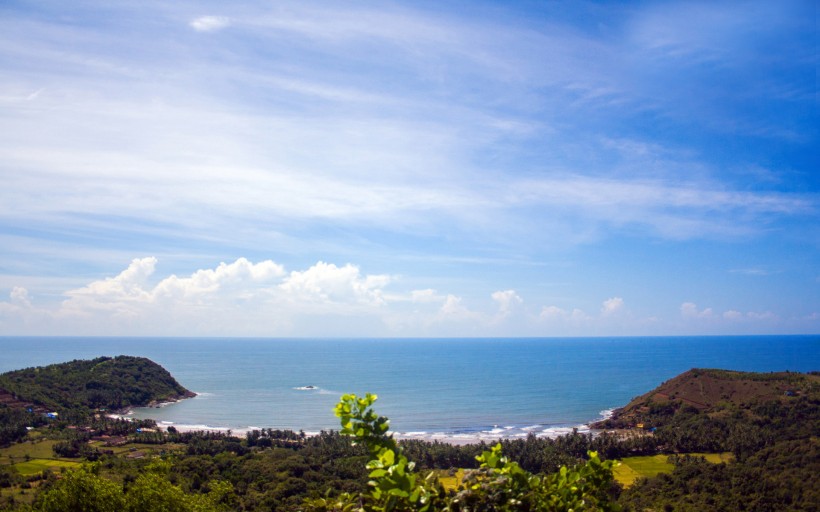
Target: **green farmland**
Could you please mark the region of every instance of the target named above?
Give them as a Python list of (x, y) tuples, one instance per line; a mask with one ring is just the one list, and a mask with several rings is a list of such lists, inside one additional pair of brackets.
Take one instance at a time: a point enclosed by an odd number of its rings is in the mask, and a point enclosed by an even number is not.
[[(625, 487), (632, 485), (638, 478), (645, 477), (654, 477), (661, 473), (669, 473), (674, 469), (674, 465), (670, 462), (668, 455), (658, 454), (660, 455), (629, 457), (620, 460), (620, 465), (614, 468), (613, 472), (615, 479)], [(732, 459), (731, 454), (727, 452), (714, 454), (702, 453), (696, 453), (686, 454), (695, 457), (703, 457), (709, 462), (715, 463), (728, 462)]]

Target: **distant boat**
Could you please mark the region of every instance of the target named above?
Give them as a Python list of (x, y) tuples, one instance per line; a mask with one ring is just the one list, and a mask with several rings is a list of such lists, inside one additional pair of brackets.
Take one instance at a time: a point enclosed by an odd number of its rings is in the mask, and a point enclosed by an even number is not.
[(319, 389), (315, 386), (311, 385), (306, 385), (308, 386), (304, 386), (295, 388), (295, 389), (300, 390), (312, 390)]

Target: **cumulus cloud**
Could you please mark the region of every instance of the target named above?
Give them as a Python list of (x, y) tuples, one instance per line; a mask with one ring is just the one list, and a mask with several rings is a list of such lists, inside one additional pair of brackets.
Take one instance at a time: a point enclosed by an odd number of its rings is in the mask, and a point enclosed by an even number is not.
[(10, 292), (8, 301), (0, 301), (0, 330), (5, 333), (11, 333), (16, 326), (25, 326), (36, 329), (41, 328), (49, 323), (53, 317), (53, 312), (43, 308), (34, 305), (30, 296), (27, 288), (20, 286), (13, 286)]
[(68, 297), (63, 303), (59, 314), (88, 316), (93, 312), (104, 311), (116, 316), (137, 316), (142, 304), (151, 303), (154, 295), (146, 287), (147, 278), (153, 274), (157, 261), (156, 257), (134, 258), (127, 268), (113, 278), (107, 278), (93, 282), (84, 287), (68, 291), (64, 294)]
[(341, 267), (321, 261), (306, 270), (286, 273), (283, 266), (270, 260), (254, 263), (242, 257), (231, 263), (221, 263), (215, 268), (198, 270), (186, 277), (168, 276), (152, 287), (147, 280), (154, 272), (157, 260), (153, 257), (134, 259), (126, 270), (114, 277), (93, 282), (84, 287), (66, 292), (68, 298), (63, 304), (64, 312), (81, 313), (99, 309), (122, 313), (134, 313), (142, 305), (173, 302), (177, 305), (190, 303), (215, 305), (229, 300), (284, 301), (294, 303), (354, 303), (376, 305), (384, 303), (383, 288), (391, 281), (388, 275), (362, 275), (357, 267), (349, 264)]
[(443, 314), (448, 315), (458, 315), (467, 312), (467, 310), (462, 304), (462, 298), (452, 295), (448, 295), (445, 300), (445, 302), (442, 306), (440, 310)]
[(307, 268), (287, 271), (284, 266), (271, 260), (255, 262), (243, 258), (196, 270), (186, 275), (157, 275), (158, 261), (155, 256), (134, 259), (119, 273), (64, 292), (64, 300), (50, 309), (33, 310), (27, 289), (19, 286), (12, 289), (8, 301), (0, 303), (0, 320), (3, 326), (23, 322), (23, 310), (30, 319), (37, 313), (45, 326), (64, 333), (185, 335), (208, 334), (241, 335), (288, 335), (307, 332), (319, 335), (350, 334), (366, 332), (376, 335), (395, 333), (421, 334), (430, 332), (456, 334), (495, 325), (524, 302), (513, 289), (491, 293), (493, 308), (472, 310), (459, 295), (439, 292), (433, 288), (386, 292), (396, 279), (387, 274), (367, 274), (354, 264), (337, 265), (322, 260)]
[(195, 30), (201, 32), (207, 32), (216, 31), (227, 27), (230, 23), (230, 19), (222, 16), (201, 16), (193, 20), (188, 24)]
[(290, 298), (294, 300), (326, 302), (353, 302), (374, 305), (384, 304), (383, 288), (390, 282), (390, 277), (386, 275), (372, 275), (362, 276), (358, 267), (350, 264), (340, 267), (333, 264), (320, 262), (305, 271), (293, 271), (279, 287)]
[[(73, 323), (75, 328), (83, 332), (116, 332), (120, 328), (126, 332), (166, 334), (173, 333), (193, 334), (192, 328), (207, 333), (270, 335), (284, 334), (301, 319), (321, 314), (329, 323), (351, 314), (369, 315), (375, 325), (380, 325), (380, 309), (389, 302), (383, 291), (392, 279), (385, 275), (365, 275), (354, 265), (339, 266), (321, 261), (306, 269), (287, 272), (282, 265), (269, 260), (254, 263), (243, 257), (229, 263), (223, 262), (213, 268), (199, 269), (186, 276), (154, 277), (157, 261), (155, 257), (135, 258), (127, 268), (115, 276), (91, 282), (85, 286), (65, 292), (66, 298), (52, 316), (65, 323)], [(15, 301), (20, 302), (27, 296), (22, 290), (14, 290)], [(410, 293), (400, 297), (405, 303), (410, 301)], [(17, 305), (5, 303), (4, 311)], [(304, 320), (315, 327), (316, 320)]]
[(770, 311), (750, 311), (744, 312), (733, 309), (729, 309), (720, 314), (716, 312), (711, 308), (699, 309), (697, 305), (690, 302), (682, 303), (680, 310), (683, 317), (690, 320), (708, 320), (715, 325), (722, 323), (725, 325), (738, 325), (744, 323), (775, 323), (780, 321), (780, 317), (776, 314)]
[(739, 320), (743, 318), (743, 314), (741, 312), (734, 310), (729, 310), (723, 313), (723, 318), (727, 320), (734, 321), (735, 321)]
[(613, 315), (622, 310), (624, 306), (624, 302), (622, 298), (618, 297), (614, 297), (604, 301), (602, 304), (601, 313), (604, 316), (609, 316)]
[(10, 299), (12, 304), (22, 307), (27, 308), (31, 308), (31, 302), (26, 288), (14, 286), (10, 293)]
[(163, 280), (154, 288), (153, 293), (154, 297), (188, 297), (216, 292), (227, 287), (233, 286), (238, 287), (246, 292), (251, 290), (261, 283), (267, 283), (272, 279), (284, 275), (284, 267), (269, 260), (254, 264), (243, 257), (230, 264), (220, 263), (216, 269), (205, 269), (194, 272), (190, 277), (182, 278), (173, 275)]
[(541, 311), (539, 316), (543, 319), (548, 319), (563, 318), (567, 316), (567, 312), (563, 309), (556, 306), (544, 306)]
[(438, 320), (462, 321), (469, 320), (476, 320), (482, 318), (479, 313), (472, 311), (463, 304), (463, 299), (455, 295), (448, 294), (444, 302), (439, 310)]
[[(321, 261), (306, 268), (287, 271), (284, 266), (271, 260), (253, 262), (243, 257), (186, 274), (157, 275), (158, 259), (152, 256), (133, 259), (123, 270), (111, 277), (102, 278), (64, 292), (63, 302), (35, 307), (27, 287), (12, 286), (6, 301), (0, 301), (0, 324), (5, 332), (34, 325), (41, 327), (40, 333), (164, 335), (290, 335), (307, 332), (317, 335), (463, 335), (503, 335), (515, 329), (523, 335), (593, 335), (617, 331), (632, 335), (658, 320), (634, 318), (621, 297), (615, 296), (602, 301), (600, 311), (590, 314), (579, 308), (546, 305), (533, 312), (514, 289), (500, 289), (480, 300), (430, 288), (395, 290), (398, 279), (386, 274), (367, 274), (354, 264), (339, 265)], [(689, 321), (688, 327), (756, 329), (798, 322), (816, 322), (817, 316), (783, 319), (773, 312), (729, 309), (721, 314), (687, 301), (680, 306), (680, 315)]]
[(680, 309), (681, 315), (685, 318), (697, 318), (706, 319), (714, 317), (714, 311), (710, 308), (706, 308), (702, 310), (699, 310), (697, 304), (690, 302), (686, 302), (681, 305)]
[(501, 314), (507, 314), (518, 305), (523, 304), (523, 299), (513, 290), (506, 290), (504, 291), (495, 291), (491, 296), (493, 300), (497, 303)]

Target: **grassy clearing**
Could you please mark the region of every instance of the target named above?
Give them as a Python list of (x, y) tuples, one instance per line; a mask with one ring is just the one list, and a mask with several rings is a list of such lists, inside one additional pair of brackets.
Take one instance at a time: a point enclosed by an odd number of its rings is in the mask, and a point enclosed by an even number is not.
[(110, 447), (105, 445), (105, 443), (100, 441), (90, 442), (90, 446), (103, 451), (109, 451), (115, 455), (120, 456), (126, 456), (130, 453), (138, 451), (152, 455), (180, 451), (185, 450), (186, 445), (178, 443), (167, 443), (159, 445), (155, 444), (132, 443), (130, 442), (124, 445)]
[(37, 440), (14, 444), (6, 448), (0, 449), (0, 465), (10, 466), (17, 470), (22, 476), (30, 476), (38, 474), (47, 469), (58, 471), (62, 468), (74, 468), (80, 466), (81, 462), (54, 457), (53, 447), (57, 440)]
[(722, 463), (727, 463), (733, 461), (734, 457), (731, 452), (725, 452), (721, 453), (716, 453), (712, 454), (698, 453), (692, 455), (704, 457), (707, 461), (713, 463), (717, 464)]
[[(620, 460), (620, 465), (613, 469), (614, 478), (625, 487), (630, 487), (639, 477), (646, 477), (650, 478), (662, 473), (669, 473), (674, 469), (674, 465), (668, 461), (669, 455), (655, 455), (651, 456), (628, 457)], [(687, 455), (698, 457), (704, 457), (708, 462), (715, 463), (730, 462), (733, 458), (730, 452), (712, 454), (700, 453), (691, 453)]]
[(654, 456), (628, 457), (621, 460), (621, 464), (614, 469), (613, 473), (616, 480), (626, 487), (630, 486), (636, 480), (641, 477), (653, 477), (661, 473), (670, 473), (674, 467), (668, 460), (668, 455), (656, 455)]
[(38, 474), (48, 469), (54, 471), (58, 471), (62, 468), (67, 468), (72, 469), (81, 466), (81, 462), (52, 459), (31, 459), (31, 460), (14, 464), (13, 467), (23, 476), (30, 476)]
[(8, 465), (23, 461), (27, 454), (30, 459), (45, 459), (54, 457), (53, 450), (53, 446), (58, 441), (52, 440), (40, 440), (38, 441), (26, 441), (22, 443), (16, 443), (6, 448), (0, 449), (0, 465)]

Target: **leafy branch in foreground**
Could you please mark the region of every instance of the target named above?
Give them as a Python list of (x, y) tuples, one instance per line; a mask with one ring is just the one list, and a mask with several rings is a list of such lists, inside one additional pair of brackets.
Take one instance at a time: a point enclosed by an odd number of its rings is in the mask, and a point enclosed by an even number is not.
[(463, 512), (486, 511), (618, 511), (613, 494), (612, 461), (601, 462), (596, 452), (589, 452), (589, 460), (584, 464), (570, 468), (562, 467), (559, 472), (548, 475), (533, 475), (502, 455), (500, 443), (477, 457), (481, 467), (467, 472), (458, 489), (446, 492), (432, 471), (423, 478), (414, 472), (414, 464), (403, 455), (400, 447), (388, 432), (390, 420), (376, 414), (372, 407), (378, 396), (368, 393), (362, 399), (350, 393), (342, 396), (334, 411), (341, 421), (342, 434), (354, 437), (355, 442), (366, 446), (371, 457), (368, 463), (370, 491), (358, 497), (348, 494), (305, 501), (305, 510), (309, 512), (351, 511), (383, 512), (400, 511), (444, 511)]

